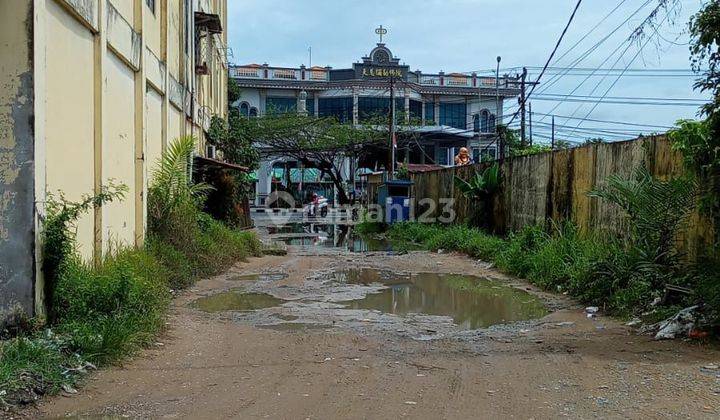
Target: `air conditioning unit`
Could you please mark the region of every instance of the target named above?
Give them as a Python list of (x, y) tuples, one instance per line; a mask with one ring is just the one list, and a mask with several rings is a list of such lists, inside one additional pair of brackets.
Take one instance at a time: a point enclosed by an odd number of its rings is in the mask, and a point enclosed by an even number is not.
[(206, 156), (211, 159), (215, 159), (216, 157), (216, 147), (213, 145), (207, 145), (206, 148)]

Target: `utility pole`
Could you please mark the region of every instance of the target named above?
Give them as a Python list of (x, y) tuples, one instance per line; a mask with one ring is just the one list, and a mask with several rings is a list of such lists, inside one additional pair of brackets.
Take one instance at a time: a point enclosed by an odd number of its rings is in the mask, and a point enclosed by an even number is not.
[(521, 78), (521, 95), (520, 99), (521, 127), (521, 147), (525, 147), (527, 145), (526, 138), (526, 86), (527, 68), (523, 67), (523, 70)]
[(532, 115), (532, 104), (530, 103), (528, 104), (529, 110), (529, 143), (532, 147), (533, 143), (533, 134)]
[(499, 130), (497, 129), (498, 125), (502, 120), (500, 119), (501, 115), (500, 111), (501, 109), (500, 103), (499, 82), (499, 72), (500, 64), (502, 59), (501, 56), (497, 56), (496, 81), (496, 115), (495, 131), (498, 136), (498, 140), (499, 156), (501, 163), (504, 159), (505, 151), (505, 147), (504, 140), (500, 134)]
[(553, 114), (552, 119), (552, 126), (551, 145), (551, 150), (555, 150), (555, 117)]
[(389, 127), (389, 139), (390, 147), (389, 158), (390, 160), (387, 169), (389, 171), (387, 180), (391, 180), (394, 179), (395, 165), (395, 98), (394, 81), (394, 77), (390, 77), (390, 104)]

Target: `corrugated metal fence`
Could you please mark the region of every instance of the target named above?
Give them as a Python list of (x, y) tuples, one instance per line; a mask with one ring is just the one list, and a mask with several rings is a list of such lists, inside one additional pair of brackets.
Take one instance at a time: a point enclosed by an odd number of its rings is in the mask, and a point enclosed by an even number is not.
[[(495, 232), (500, 234), (517, 230), (525, 226), (544, 223), (548, 220), (571, 220), (585, 230), (590, 229), (620, 233), (625, 229), (620, 211), (617, 207), (597, 199), (588, 197), (587, 193), (593, 189), (604, 184), (608, 176), (616, 174), (630, 179), (637, 168), (643, 165), (656, 177), (665, 179), (683, 174), (684, 170), (681, 156), (672, 150), (667, 138), (661, 137), (646, 137), (624, 142), (594, 144), (577, 148), (508, 159), (501, 166), (501, 190), (492, 201), (493, 211), (489, 224)], [(437, 202), (444, 198), (455, 198), (454, 209), (459, 223), (467, 220), (472, 206), (477, 204), (469, 201), (454, 187), (453, 176), (469, 179), (475, 172), (483, 170), (489, 164), (479, 164), (470, 166), (445, 169), (411, 175), (414, 182), (414, 197), (417, 215), (427, 211), (430, 216), (439, 216), (442, 211), (442, 205), (430, 210), (421, 203), (424, 198)], [(700, 255), (713, 241), (712, 221), (695, 211), (680, 239), (682, 248), (692, 256)]]

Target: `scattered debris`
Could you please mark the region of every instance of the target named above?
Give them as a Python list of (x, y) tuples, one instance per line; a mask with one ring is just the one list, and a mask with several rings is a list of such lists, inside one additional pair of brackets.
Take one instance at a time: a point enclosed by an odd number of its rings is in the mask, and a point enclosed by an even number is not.
[(602, 397), (597, 397), (596, 399), (596, 403), (599, 405), (605, 405), (609, 404), (610, 401), (606, 398)]
[(77, 394), (78, 391), (70, 385), (68, 384), (62, 384), (61, 387), (63, 391), (69, 394)]
[(683, 336), (687, 336), (695, 329), (696, 323), (696, 316), (695, 312), (699, 307), (698, 305), (686, 308), (680, 311), (675, 315), (665, 320), (642, 329), (642, 332), (650, 333), (657, 331), (655, 335), (655, 340), (670, 339), (674, 339)]
[(696, 329), (692, 329), (688, 334), (688, 338), (695, 339), (701, 339), (706, 338), (709, 336), (709, 332), (701, 330)]
[(586, 315), (588, 318), (592, 318), (596, 316), (596, 315), (599, 311), (599, 308), (594, 306), (589, 306), (591, 307), (586, 307), (585, 310)]
[(575, 323), (570, 321), (567, 321), (563, 322), (559, 322), (554, 325), (560, 327), (571, 326), (575, 325)]
[(405, 401), (404, 403), (407, 405), (417, 405), (417, 402), (413, 401)]
[(642, 323), (641, 319), (637, 318), (635, 318), (625, 324), (627, 326), (632, 327), (640, 325)]

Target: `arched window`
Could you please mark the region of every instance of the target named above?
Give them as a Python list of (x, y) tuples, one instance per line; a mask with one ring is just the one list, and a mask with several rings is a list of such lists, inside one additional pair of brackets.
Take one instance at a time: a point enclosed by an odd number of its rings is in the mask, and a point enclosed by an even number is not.
[(477, 114), (476, 113), (473, 117), (473, 128), (476, 133), (480, 131), (480, 116)]
[(489, 119), (489, 132), (494, 133), (496, 130), (496, 118), (494, 114), (490, 114)]
[(490, 121), (490, 112), (486, 109), (485, 109), (481, 111), (480, 116), (480, 132), (485, 133), (489, 133)]
[(240, 106), (240, 115), (246, 117), (250, 115), (250, 108), (248, 103), (247, 102), (243, 102)]
[(258, 115), (258, 109), (256, 107), (252, 107), (249, 112), (249, 117), (257, 117)]

